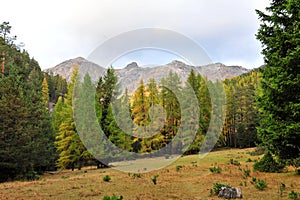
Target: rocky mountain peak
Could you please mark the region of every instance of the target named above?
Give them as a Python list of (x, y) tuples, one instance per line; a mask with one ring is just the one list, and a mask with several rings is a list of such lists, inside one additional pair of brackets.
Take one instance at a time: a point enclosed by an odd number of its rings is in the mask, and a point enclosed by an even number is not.
[(170, 66), (181, 67), (187, 66), (188, 65), (182, 62), (177, 60), (173, 60), (173, 61), (167, 64), (168, 65)]
[[(141, 67), (135, 62), (128, 64), (125, 68), (121, 69), (116, 69), (116, 74), (118, 77), (121, 89), (123, 91), (127, 88), (129, 92), (133, 92), (137, 87), (141, 79), (143, 79), (145, 84), (149, 82), (150, 78), (154, 78), (158, 82), (169, 74), (170, 70), (171, 71), (178, 74), (182, 82), (185, 82), (187, 79), (191, 70), (193, 70), (198, 73), (206, 77), (210, 80), (214, 81), (219, 80), (223, 80), (237, 76), (249, 72), (250, 70), (237, 66), (227, 66), (221, 63), (216, 63), (203, 66), (193, 66), (189, 65), (177, 60), (175, 60), (165, 65), (163, 65), (152, 67)], [(101, 76), (105, 74), (107, 69), (100, 66), (81, 57), (77, 57), (63, 62), (52, 68), (43, 71), (50, 73), (54, 75), (58, 74), (67, 79), (69, 81), (73, 70), (75, 66), (79, 66), (80, 76), (81, 80), (87, 72), (90, 74), (91, 78), (94, 82), (97, 82)]]
[(139, 68), (138, 64), (135, 62), (133, 62), (129, 64), (124, 68), (127, 70), (129, 70)]

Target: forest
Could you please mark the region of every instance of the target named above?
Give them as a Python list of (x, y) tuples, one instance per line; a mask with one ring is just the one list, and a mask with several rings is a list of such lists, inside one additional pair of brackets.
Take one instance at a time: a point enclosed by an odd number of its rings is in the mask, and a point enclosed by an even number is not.
[[(208, 141), (216, 149), (225, 147), (236, 148), (260, 147), (266, 153), (262, 160), (255, 164), (257, 170), (278, 172), (286, 166), (294, 166), (299, 172), (300, 162), (300, 68), (299, 1), (290, 1), (289, 7), (275, 0), (268, 9), (272, 15), (257, 11), (262, 23), (257, 35), (264, 47), (265, 65), (246, 74), (227, 80), (213, 82), (191, 70), (186, 83), (182, 82), (177, 74), (170, 71), (167, 77), (157, 82), (153, 78), (146, 84), (141, 80), (137, 89), (132, 94), (126, 90), (122, 95), (118, 88), (118, 79), (113, 68), (108, 68), (106, 73), (97, 83), (93, 83), (88, 73), (80, 80), (78, 68), (74, 69), (71, 80), (67, 83), (61, 76), (43, 73), (38, 63), (30, 54), (15, 43), (17, 37), (10, 34), (11, 26), (7, 21), (0, 24), (0, 57), (1, 63), (0, 86), (0, 182), (16, 180), (34, 180), (41, 174), (47, 171), (81, 168), (87, 166), (107, 167), (110, 161), (116, 154), (113, 150), (109, 152), (104, 142), (97, 157), (86, 148), (79, 133), (86, 131), (86, 137), (90, 136), (86, 130), (95, 131), (90, 128), (89, 123), (97, 123), (109, 141), (121, 149), (139, 154), (144, 158), (165, 147), (165, 154), (197, 154)], [(84, 112), (74, 112), (74, 105), (85, 105), (88, 98), (92, 98), (97, 120), (92, 122)], [(181, 105), (190, 105), (188, 91), (190, 86), (198, 103), (194, 110)], [(192, 132), (190, 126), (193, 122), (197, 124), (196, 135), (190, 143), (183, 139)], [(213, 116), (219, 120), (224, 117), (223, 127), (217, 126), (209, 127)], [(223, 116), (215, 116), (221, 112), (214, 109), (217, 103), (224, 104)], [(205, 140), (208, 131), (219, 133), (216, 137)], [(179, 131), (182, 139), (168, 146)], [(75, 124), (76, 117), (85, 118), (87, 123)], [(81, 91), (82, 96), (73, 95), (75, 90)], [(190, 117), (189, 121), (182, 118), (187, 113)], [(98, 155), (102, 155), (105, 162), (99, 161)], [(150, 133), (151, 137), (138, 137)], [(55, 105), (54, 109), (48, 105)], [(222, 100), (222, 95), (227, 98)], [(184, 99), (183, 104), (179, 99)]]

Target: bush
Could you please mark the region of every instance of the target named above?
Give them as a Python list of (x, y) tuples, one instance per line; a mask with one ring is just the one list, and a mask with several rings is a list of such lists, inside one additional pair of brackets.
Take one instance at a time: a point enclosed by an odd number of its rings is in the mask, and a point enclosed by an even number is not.
[(103, 181), (108, 182), (111, 180), (110, 176), (108, 175), (106, 175), (103, 177)]
[(238, 166), (240, 166), (240, 162), (236, 160), (230, 159), (230, 164)]
[(252, 184), (256, 183), (257, 180), (256, 177), (252, 177), (252, 180), (249, 182)]
[(284, 183), (280, 183), (280, 187), (279, 190), (281, 198), (283, 194), (284, 189), (285, 191), (286, 185)]
[(141, 178), (141, 174), (137, 173), (139, 174), (134, 173), (132, 176), (134, 178)]
[(257, 162), (253, 165), (254, 170), (262, 172), (281, 172), (284, 167), (284, 165), (282, 165), (275, 161), (273, 157), (270, 152), (267, 152), (261, 160)]
[(250, 172), (252, 172), (248, 169), (243, 169), (244, 175), (246, 177), (250, 177)]
[(252, 152), (248, 153), (252, 156), (256, 156), (263, 155), (266, 151), (267, 150), (263, 147), (259, 147), (257, 148)]
[(232, 186), (228, 185), (227, 185), (220, 183), (216, 182), (218, 183), (214, 183), (213, 188), (212, 190), (215, 195), (218, 195), (222, 187), (226, 187), (230, 188)]
[(152, 179), (151, 177), (151, 179), (155, 186), (157, 183), (157, 179), (159, 175), (154, 175)]
[(24, 178), (26, 181), (30, 181), (39, 180), (40, 178), (39, 174), (38, 176), (37, 173), (33, 171), (30, 171), (26, 173), (24, 177)]
[(122, 200), (123, 198), (122, 194), (120, 197), (118, 197), (114, 195), (113, 196), (109, 197), (111, 196), (104, 196), (102, 200)]
[(295, 200), (299, 200), (300, 198), (298, 197), (298, 193), (294, 191), (291, 191), (288, 196), (289, 198), (290, 199)]
[(258, 181), (254, 184), (255, 188), (260, 189), (258, 190), (263, 190), (267, 187), (267, 183), (263, 180), (259, 179), (256, 180)]
[(216, 166), (209, 168), (210, 172), (215, 173), (213, 174), (218, 174), (222, 172), (222, 168), (218, 167), (214, 167)]
[(176, 171), (179, 172), (182, 167), (183, 166), (178, 165), (180, 166), (176, 166)]

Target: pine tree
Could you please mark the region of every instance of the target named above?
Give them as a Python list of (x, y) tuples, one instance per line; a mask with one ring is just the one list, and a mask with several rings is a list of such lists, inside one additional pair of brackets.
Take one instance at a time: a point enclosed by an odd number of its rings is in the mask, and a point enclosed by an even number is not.
[(263, 46), (263, 52), (266, 66), (261, 69), (262, 78), (260, 86), (262, 91), (258, 99), (259, 107), (262, 112), (262, 119), (258, 129), (259, 137), (268, 149), (280, 159), (295, 164), (295, 160), (300, 157), (300, 78), (299, 80), (300, 73), (300, 17), (299, 13), (300, 5), (300, 0), (272, 0), (270, 6), (266, 8), (267, 13), (257, 11), (262, 23), (258, 31), (257, 37), (261, 42)]

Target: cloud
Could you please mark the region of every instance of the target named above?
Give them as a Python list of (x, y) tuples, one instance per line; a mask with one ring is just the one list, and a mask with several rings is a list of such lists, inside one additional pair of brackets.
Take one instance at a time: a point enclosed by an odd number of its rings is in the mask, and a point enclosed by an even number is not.
[(2, 3), (3, 8), (1, 12), (4, 21), (9, 21), (13, 27), (13, 33), (19, 36), (20, 40), (25, 43), (25, 47), (40, 63), (43, 68), (51, 67), (67, 59), (79, 56), (88, 56), (91, 51), (104, 41), (123, 32), (140, 28), (153, 27), (173, 30), (189, 37), (205, 48), (208, 54), (217, 62), (224, 62), (227, 60), (243, 60), (248, 66), (252, 66), (258, 59), (262, 60), (260, 53), (260, 45), (255, 39), (254, 35), (258, 29), (259, 22), (255, 13), (255, 9), (263, 9), (268, 5), (268, 0), (253, 0), (249, 1), (231, 0), (213, 0), (209, 1), (205, 0), (151, 0), (147, 1), (135, 0), (88, 0), (84, 1), (78, 0), (67, 0), (61, 1), (57, 0), (47, 1), (30, 0), (24, 1), (10, 0)]

